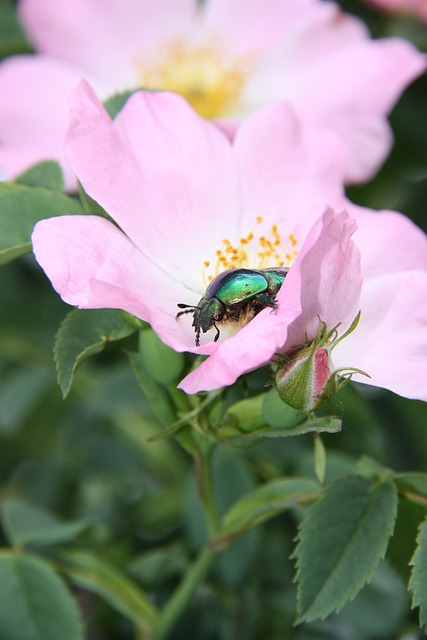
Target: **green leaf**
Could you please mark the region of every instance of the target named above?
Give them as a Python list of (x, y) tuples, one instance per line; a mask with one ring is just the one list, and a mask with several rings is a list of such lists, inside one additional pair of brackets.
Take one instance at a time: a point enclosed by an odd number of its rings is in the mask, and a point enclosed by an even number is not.
[(132, 560), (129, 566), (129, 571), (134, 578), (146, 588), (150, 589), (157, 588), (165, 584), (172, 579), (180, 578), (188, 569), (189, 562), (186, 556), (183, 546), (179, 543), (174, 542), (165, 547), (149, 549)]
[(392, 482), (376, 483), (360, 476), (347, 476), (336, 481), (325, 490), (323, 497), (308, 510), (299, 530), (299, 543), (294, 554), (297, 560), (298, 604), (298, 622), (307, 622), (326, 617), (332, 612), (340, 610), (348, 600), (352, 600), (363, 586), (371, 577), (380, 560), (384, 557), (389, 539), (392, 534), (397, 512), (397, 490)]
[(413, 472), (411, 473), (398, 473), (394, 475), (394, 479), (400, 493), (404, 495), (407, 499), (427, 507), (427, 473)]
[[(130, 353), (129, 358), (133, 373), (149, 404), (154, 415), (158, 419), (162, 426), (167, 427), (175, 423), (177, 417), (172, 404), (170, 395), (164, 385), (160, 384), (151, 376), (151, 372), (146, 368), (145, 363), (140, 354), (134, 353)], [(176, 427), (176, 430), (182, 426), (179, 422)]]
[(69, 313), (61, 325), (56, 336), (54, 351), (58, 380), (64, 398), (68, 393), (72, 385), (74, 374), (79, 364), (85, 359), (103, 350), (108, 342), (119, 340), (128, 336), (135, 332), (134, 328), (127, 323), (119, 311), (112, 309), (97, 309), (93, 310), (74, 310)]
[[(0, 387), (0, 433), (3, 435), (9, 435), (18, 430), (34, 409), (41, 403), (52, 383), (52, 374), (37, 368), (23, 366), (19, 366), (9, 369), (7, 375), (2, 380)], [(23, 389), (25, 389), (25, 394), (22, 393)]]
[(91, 215), (97, 215), (111, 220), (110, 216), (107, 213), (96, 201), (87, 194), (80, 182), (78, 182), (78, 192), (81, 204), (85, 212)]
[(403, 638), (399, 631), (403, 624), (408, 610), (408, 596), (405, 583), (386, 561), (382, 561), (374, 572), (372, 579), (359, 593), (353, 601), (346, 604), (339, 614), (331, 617), (328, 621), (333, 626), (341, 628), (341, 633), (339, 637), (357, 640), (370, 640), (383, 638)]
[(183, 354), (173, 350), (163, 343), (150, 328), (139, 333), (139, 348), (145, 367), (150, 373), (154, 380), (163, 385), (176, 382), (182, 371), (184, 366), (184, 358)]
[(0, 556), (0, 637), (9, 640), (83, 640), (83, 629), (76, 604), (61, 580), (47, 563), (30, 555), (24, 555), (20, 553), (2, 552)]
[(56, 216), (82, 214), (83, 211), (77, 201), (59, 192), (47, 189), (7, 183), (0, 183), (0, 266), (18, 257), (31, 252), (31, 236), (35, 223), (41, 219)]
[(220, 546), (231, 539), (271, 518), (285, 510), (296, 507), (301, 503), (314, 500), (319, 496), (320, 487), (316, 481), (306, 478), (281, 478), (266, 483), (237, 501), (224, 516), (220, 537), (214, 542), (215, 546)]
[(294, 427), (271, 429), (267, 428), (254, 431), (245, 435), (249, 437), (272, 438), (280, 438), (294, 436), (304, 435), (308, 433), (320, 433), (324, 432), (329, 433), (336, 433), (340, 431), (342, 426), (342, 419), (332, 416), (325, 416), (323, 417), (311, 417)]
[(23, 33), (18, 21), (15, 8), (15, 4), (11, 2), (3, 0), (0, 4), (0, 58), (19, 53), (24, 53), (29, 52), (31, 48)]
[(419, 607), (420, 627), (427, 627), (427, 591), (426, 587), (427, 581), (427, 519), (420, 525), (417, 540), (417, 547), (410, 563), (413, 568), (409, 585), (409, 589), (413, 592), (412, 608)]
[(158, 612), (146, 597), (142, 589), (116, 567), (92, 553), (84, 551), (73, 551), (61, 555), (61, 559), (64, 563), (64, 569), (74, 583), (100, 596), (116, 610), (133, 621), (136, 626), (141, 630), (149, 628), (157, 618)]
[(53, 190), (62, 191), (64, 190), (64, 179), (61, 167), (56, 161), (44, 161), (33, 166), (17, 177), (14, 182), (17, 184), (25, 185), (31, 187), (40, 187)]
[(43, 509), (34, 506), (26, 501), (12, 498), (3, 503), (1, 510), (2, 525), (5, 533), (10, 543), (15, 546), (22, 546), (26, 544), (38, 544), (47, 545), (58, 544), (72, 540), (89, 526), (89, 523), (81, 521), (68, 522), (62, 521)]
[(316, 476), (320, 483), (324, 484), (326, 472), (326, 451), (321, 436), (317, 435), (314, 441), (314, 465)]
[(113, 118), (119, 113), (126, 103), (129, 98), (136, 92), (142, 90), (139, 88), (135, 88), (123, 92), (112, 95), (108, 99), (104, 101), (104, 106), (108, 114)]

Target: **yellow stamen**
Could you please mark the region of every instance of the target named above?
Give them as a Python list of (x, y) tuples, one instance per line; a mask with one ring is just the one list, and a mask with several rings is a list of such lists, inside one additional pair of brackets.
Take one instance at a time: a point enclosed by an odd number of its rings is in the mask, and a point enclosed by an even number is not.
[(140, 61), (136, 62), (139, 84), (144, 88), (169, 90), (182, 94), (198, 113), (205, 118), (214, 118), (227, 115), (235, 109), (238, 104), (253, 64), (253, 55), (249, 54), (232, 57), (228, 56), (220, 42), (212, 38), (203, 44), (195, 46), (188, 45), (183, 39), (173, 40), (165, 46), (153, 58), (151, 63), (144, 64)]
[(294, 261), (298, 254), (298, 241), (293, 233), (282, 239), (277, 225), (273, 224), (268, 234), (256, 235), (255, 227), (263, 222), (262, 216), (258, 216), (252, 230), (245, 236), (241, 237), (235, 246), (228, 238), (222, 240), (222, 247), (214, 252), (216, 259), (212, 265), (212, 271), (208, 276), (206, 271), (210, 264), (207, 260), (204, 264), (203, 279), (206, 285), (216, 277), (222, 270), (233, 268), (264, 269), (270, 267), (289, 267)]

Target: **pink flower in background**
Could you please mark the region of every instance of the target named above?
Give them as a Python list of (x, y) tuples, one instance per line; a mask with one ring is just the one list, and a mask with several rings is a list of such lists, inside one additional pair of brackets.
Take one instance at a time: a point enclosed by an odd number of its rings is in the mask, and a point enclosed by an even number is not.
[(426, 0), (366, 0), (366, 2), (379, 8), (395, 13), (405, 13), (412, 14), (427, 22), (427, 4)]
[[(368, 383), (384, 387), (406, 396), (427, 399), (427, 243), (425, 235), (405, 217), (395, 212), (374, 212), (351, 205), (343, 196), (343, 172), (346, 151), (338, 137), (326, 130), (302, 124), (286, 102), (263, 108), (245, 121), (231, 144), (216, 127), (200, 118), (182, 97), (166, 92), (141, 92), (133, 95), (113, 123), (87, 84), (83, 81), (72, 95), (71, 125), (66, 140), (67, 159), (88, 193), (106, 209), (116, 224), (96, 216), (63, 216), (38, 222), (33, 233), (34, 254), (63, 300), (83, 308), (121, 308), (149, 322), (163, 341), (175, 349), (210, 356), (180, 384), (189, 393), (230, 385), (242, 374), (265, 364), (280, 350), (285, 353), (316, 334), (320, 317), (330, 329), (341, 322), (340, 331), (346, 331), (360, 308), (363, 316), (356, 331), (338, 345), (333, 353), (335, 367), (358, 367), (372, 376)], [(222, 327), (219, 341), (214, 343), (215, 329), (201, 334), (201, 347), (196, 347), (191, 313), (176, 319), (178, 302), (196, 306), (211, 279), (228, 267), (262, 268), (282, 265), (291, 267), (277, 296), (278, 310), (265, 309), (234, 335)]]
[[(341, 12), (335, 3), (322, 0), (210, 0), (203, 4), (192, 0), (127, 0), (120, 3), (109, 0), (75, 0), (68, 2), (53, 0), (21, 0), (18, 6), (21, 22), (29, 39), (39, 54), (10, 57), (0, 65), (0, 170), (6, 177), (15, 175), (30, 164), (48, 157), (63, 159), (62, 145), (67, 125), (66, 97), (80, 78), (86, 78), (103, 99), (117, 92), (140, 87), (167, 89), (183, 94), (202, 116), (216, 121), (232, 137), (240, 120), (261, 106), (286, 99), (291, 102), (299, 114), (310, 123), (326, 126), (339, 133), (349, 149), (345, 176), (348, 181), (363, 181), (372, 176), (388, 154), (391, 144), (391, 134), (386, 118), (405, 87), (426, 68), (425, 57), (406, 41), (396, 38), (372, 41), (362, 22)], [(74, 183), (72, 174), (64, 161), (69, 187)]]

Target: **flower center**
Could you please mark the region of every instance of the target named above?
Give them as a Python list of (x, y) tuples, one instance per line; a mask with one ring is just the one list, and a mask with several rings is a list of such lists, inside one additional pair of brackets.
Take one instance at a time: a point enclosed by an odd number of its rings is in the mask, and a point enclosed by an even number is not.
[(208, 261), (204, 261), (203, 278), (206, 286), (222, 271), (232, 268), (240, 268), (261, 270), (270, 267), (287, 267), (291, 266), (298, 254), (298, 241), (293, 233), (282, 237), (276, 224), (271, 225), (270, 231), (266, 235), (256, 234), (256, 227), (263, 222), (262, 216), (258, 216), (252, 229), (246, 236), (240, 238), (235, 246), (229, 239), (222, 240), (222, 246), (215, 253), (215, 259), (212, 263)]
[(228, 114), (238, 103), (246, 83), (249, 74), (253, 56), (249, 54), (243, 55), (230, 59), (215, 39), (211, 39), (203, 45), (191, 46), (181, 39), (176, 39), (163, 48), (152, 64), (145, 64), (140, 61), (136, 62), (139, 81), (143, 88), (169, 90), (183, 95), (198, 113), (204, 118), (216, 118)]

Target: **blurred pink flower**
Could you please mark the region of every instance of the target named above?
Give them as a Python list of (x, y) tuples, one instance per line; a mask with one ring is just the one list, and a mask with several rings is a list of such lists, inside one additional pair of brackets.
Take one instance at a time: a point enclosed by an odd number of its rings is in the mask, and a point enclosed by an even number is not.
[[(210, 355), (180, 386), (190, 393), (231, 384), (242, 374), (267, 363), (279, 351), (286, 352), (317, 333), (319, 317), (330, 329), (341, 322), (340, 331), (346, 331), (361, 307), (363, 316), (356, 331), (333, 350), (335, 366), (361, 368), (373, 377), (368, 383), (388, 388), (406, 396), (427, 399), (427, 243), (425, 235), (409, 220), (395, 212), (374, 212), (354, 206), (344, 199), (342, 183), (345, 152), (339, 138), (327, 130), (302, 124), (286, 102), (260, 109), (242, 124), (232, 144), (216, 127), (199, 117), (182, 97), (168, 92), (140, 92), (131, 97), (113, 123), (88, 85), (83, 81), (71, 96), (71, 124), (66, 141), (66, 153), (72, 167), (87, 192), (104, 207), (116, 224), (98, 216), (62, 216), (38, 222), (33, 233), (34, 255), (65, 302), (84, 308), (121, 308), (149, 322), (163, 341), (176, 350)], [(201, 347), (196, 347), (191, 314), (176, 319), (178, 302), (197, 305), (211, 277), (229, 267), (262, 268), (281, 265), (292, 266), (277, 296), (278, 310), (265, 309), (233, 336), (221, 327), (220, 341), (214, 342), (214, 329), (201, 336)]]
[(403, 13), (414, 14), (427, 23), (427, 4), (426, 0), (364, 0), (369, 4), (373, 5), (379, 8), (395, 13)]
[[(396, 38), (372, 41), (362, 21), (341, 12), (337, 4), (318, 0), (210, 0), (203, 4), (192, 0), (130, 0), (120, 3), (109, 0), (75, 0), (61, 3), (56, 0), (20, 0), (19, 7), (21, 23), (39, 55), (12, 56), (0, 65), (0, 171), (11, 177), (30, 164), (47, 157), (63, 159), (62, 147), (67, 124), (66, 97), (81, 77), (87, 79), (103, 99), (114, 93), (138, 87), (165, 89), (183, 94), (203, 117), (215, 120), (232, 137), (239, 122), (258, 107), (287, 99), (309, 123), (328, 127), (340, 134), (348, 148), (346, 179), (353, 182), (366, 180), (374, 174), (389, 152), (392, 140), (387, 117), (404, 88), (426, 68), (426, 58), (407, 42)], [(73, 186), (73, 176), (64, 161), (68, 185)]]

